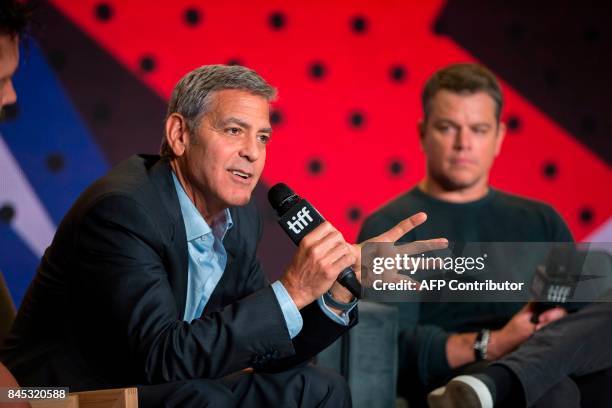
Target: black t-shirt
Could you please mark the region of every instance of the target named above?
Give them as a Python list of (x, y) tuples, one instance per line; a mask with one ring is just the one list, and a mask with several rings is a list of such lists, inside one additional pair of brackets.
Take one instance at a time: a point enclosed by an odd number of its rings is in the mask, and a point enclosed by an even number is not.
[(403, 237), (401, 241), (410, 241), (444, 237), (450, 241), (465, 242), (568, 242), (573, 240), (570, 232), (565, 223), (553, 208), (543, 203), (508, 194), (491, 188), (485, 197), (475, 201), (466, 203), (453, 203), (433, 198), (416, 187), (382, 207), (365, 220), (358, 240), (363, 241), (381, 233), (407, 217), (420, 211), (424, 211), (429, 215), (426, 223), (411, 231)]
[[(382, 207), (365, 220), (358, 238), (360, 242), (382, 233), (409, 216), (421, 211), (427, 212), (428, 218), (426, 222), (401, 238), (403, 242), (443, 237), (452, 242), (573, 242), (571, 233), (562, 219), (552, 207), (543, 203), (508, 194), (491, 188), (484, 198), (468, 203), (453, 203), (433, 198), (415, 187)], [(425, 386), (451, 374), (446, 357), (445, 344), (450, 333), (478, 331), (484, 328), (498, 328), (504, 325), (522, 305), (514, 303), (399, 303), (400, 328), (404, 342), (400, 342), (400, 369), (418, 370), (418, 378)]]

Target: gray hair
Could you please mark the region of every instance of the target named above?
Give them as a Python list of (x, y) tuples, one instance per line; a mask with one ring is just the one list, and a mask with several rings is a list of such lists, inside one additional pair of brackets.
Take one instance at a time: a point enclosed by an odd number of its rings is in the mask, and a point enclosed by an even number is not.
[[(230, 89), (244, 90), (254, 95), (260, 96), (270, 101), (276, 97), (276, 89), (271, 86), (259, 75), (253, 70), (242, 66), (214, 65), (204, 65), (189, 72), (178, 82), (172, 93), (167, 110), (166, 119), (173, 113), (178, 113), (185, 118), (187, 127), (192, 135), (197, 131), (201, 118), (208, 110), (215, 91)], [(163, 135), (160, 151), (161, 157), (171, 157), (173, 153), (167, 141), (167, 135)]]

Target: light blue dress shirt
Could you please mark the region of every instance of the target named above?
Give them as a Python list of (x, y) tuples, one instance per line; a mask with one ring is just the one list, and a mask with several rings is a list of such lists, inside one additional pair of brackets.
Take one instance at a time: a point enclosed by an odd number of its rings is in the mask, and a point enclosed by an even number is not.
[[(213, 218), (209, 226), (186, 193), (176, 177), (172, 172), (173, 179), (185, 225), (188, 249), (188, 271), (186, 304), (183, 320), (189, 322), (200, 317), (206, 305), (223, 274), (227, 261), (227, 254), (222, 242), (228, 230), (232, 227), (233, 223), (229, 208)], [(280, 281), (276, 281), (271, 285), (281, 308), (291, 338), (295, 337), (301, 330), (303, 323), (299, 310)], [(332, 320), (343, 325), (349, 325), (348, 311), (340, 316), (329, 309), (322, 298), (318, 298), (318, 303), (324, 313)]]

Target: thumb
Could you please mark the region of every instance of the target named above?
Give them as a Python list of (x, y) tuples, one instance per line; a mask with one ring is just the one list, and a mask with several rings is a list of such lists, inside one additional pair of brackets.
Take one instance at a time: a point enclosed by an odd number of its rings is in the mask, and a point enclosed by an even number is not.
[(555, 308), (548, 310), (540, 315), (539, 318), (539, 324), (547, 324), (563, 317), (566, 315), (566, 311), (563, 308), (559, 307), (555, 307)]

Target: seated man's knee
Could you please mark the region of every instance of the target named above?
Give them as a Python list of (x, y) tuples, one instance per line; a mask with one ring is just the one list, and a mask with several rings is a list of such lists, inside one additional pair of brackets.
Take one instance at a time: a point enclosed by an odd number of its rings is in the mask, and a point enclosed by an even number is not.
[(184, 390), (185, 394), (189, 396), (192, 401), (202, 404), (198, 406), (223, 407), (232, 407), (236, 406), (236, 400), (230, 389), (222, 385), (221, 383), (209, 380), (199, 379), (188, 381)]
[(198, 408), (205, 407), (233, 407), (237, 406), (237, 402), (231, 390), (217, 381), (201, 379), (189, 380), (143, 387), (142, 391), (139, 387), (139, 405), (146, 408), (153, 407), (173, 408), (174, 407)]

